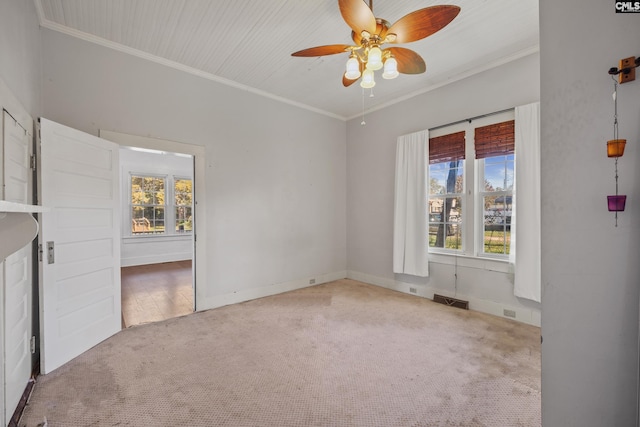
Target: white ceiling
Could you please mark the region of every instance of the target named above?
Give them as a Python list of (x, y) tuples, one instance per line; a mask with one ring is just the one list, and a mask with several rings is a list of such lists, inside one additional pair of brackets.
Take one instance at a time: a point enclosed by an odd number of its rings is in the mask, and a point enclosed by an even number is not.
[[(336, 0), (35, 0), (42, 26), (131, 53), (212, 79), (277, 98), (342, 119), (355, 117), (362, 113), (363, 90), (356, 84), (344, 89), (341, 80), (348, 53), (314, 58), (290, 57), (292, 52), (311, 47), (330, 44), (351, 44), (350, 29), (340, 15)], [(373, 98), (367, 89), (364, 99), (367, 112), (535, 52), (539, 45), (538, 0), (449, 0), (445, 3), (461, 6), (461, 12), (447, 27), (426, 39), (404, 45), (420, 54), (427, 62), (427, 72), (419, 75), (403, 75), (393, 80), (383, 80), (377, 71)], [(373, 5), (375, 15), (392, 23), (412, 11), (444, 2), (431, 0), (376, 0)]]

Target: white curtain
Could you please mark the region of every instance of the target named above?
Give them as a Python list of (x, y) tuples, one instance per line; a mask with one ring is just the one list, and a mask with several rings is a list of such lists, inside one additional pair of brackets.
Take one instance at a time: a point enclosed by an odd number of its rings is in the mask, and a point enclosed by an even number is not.
[(397, 141), (395, 187), (394, 224), (393, 272), (424, 277), (429, 275), (428, 263), (427, 202), (427, 186), (428, 130), (418, 132), (399, 137)]
[(511, 227), (511, 245), (510, 262), (515, 263), (514, 290), (515, 296), (541, 302), (541, 246), (540, 242), (541, 228), (540, 203), (540, 103), (535, 103), (515, 108), (515, 187), (514, 208), (516, 220)]

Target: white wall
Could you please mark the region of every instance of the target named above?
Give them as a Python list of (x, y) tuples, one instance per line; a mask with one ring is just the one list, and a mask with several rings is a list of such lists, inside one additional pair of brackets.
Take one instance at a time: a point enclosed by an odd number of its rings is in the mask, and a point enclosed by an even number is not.
[[(398, 136), (476, 116), (539, 101), (539, 55), (536, 53), (375, 112), (365, 115), (366, 126), (361, 126), (361, 117), (348, 121), (347, 168), (348, 201), (347, 218), (349, 276), (407, 292), (410, 284), (423, 296), (432, 297), (434, 290), (447, 295), (454, 295), (456, 258), (439, 256), (430, 262), (430, 277), (425, 279), (394, 274), (392, 270), (392, 242), (395, 156), (396, 140)], [(504, 308), (515, 310), (518, 320), (540, 325), (540, 304), (513, 297), (513, 286), (508, 276), (506, 263), (486, 262), (475, 259), (457, 258), (458, 297), (469, 300), (471, 309), (502, 315)]]
[(626, 211), (619, 215), (618, 227), (614, 227), (614, 214), (607, 211), (606, 195), (615, 193), (614, 161), (606, 156), (606, 141), (613, 138), (613, 83), (606, 71), (623, 58), (640, 55), (640, 14), (615, 14), (614, 2), (594, 0), (540, 0), (541, 27), (542, 209), (542, 270), (543, 288), (542, 405), (543, 425), (569, 427), (636, 426), (638, 366), (638, 288), (640, 279), (640, 80), (619, 86), (618, 103), (621, 136), (628, 140), (624, 156), (619, 161), (620, 191), (628, 196)]
[[(169, 232), (165, 235), (155, 235), (131, 236), (131, 218), (129, 210), (130, 202), (130, 189), (129, 184), (131, 175), (150, 175), (185, 178), (193, 179), (193, 159), (189, 157), (181, 157), (170, 154), (163, 154), (135, 151), (123, 147), (120, 152), (121, 187), (122, 203), (122, 218), (121, 263), (122, 267), (193, 259), (193, 236), (189, 233), (177, 234)], [(170, 212), (166, 211), (165, 217), (168, 221)]]
[(239, 301), (309, 284), (311, 278), (322, 281), (346, 276), (346, 134), (344, 122), (291, 106), (48, 30), (43, 30), (43, 110), (47, 118), (93, 134), (102, 129), (136, 135), (148, 136), (204, 146), (206, 150), (206, 172), (207, 235), (197, 237), (206, 239), (207, 258), (198, 264), (198, 268), (206, 268), (207, 283), (196, 283), (198, 307), (205, 308)]
[(40, 110), (41, 67), (40, 50), (40, 35), (38, 19), (33, 1), (24, 1), (6, 0), (0, 2), (0, 76), (22, 105), (33, 117), (38, 117)]

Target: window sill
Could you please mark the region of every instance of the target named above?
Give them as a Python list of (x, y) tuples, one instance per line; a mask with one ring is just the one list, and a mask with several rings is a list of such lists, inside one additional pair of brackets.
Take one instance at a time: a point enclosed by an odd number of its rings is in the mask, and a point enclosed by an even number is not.
[(176, 241), (190, 241), (193, 237), (192, 233), (186, 233), (182, 234), (155, 234), (131, 236), (122, 236), (122, 241), (124, 244), (147, 243), (154, 241), (161, 241), (165, 242)]
[(474, 268), (483, 270), (500, 272), (505, 273), (509, 273), (509, 261), (505, 259), (465, 255), (466, 254), (443, 253), (429, 252), (429, 262), (451, 265), (457, 265), (461, 267)]

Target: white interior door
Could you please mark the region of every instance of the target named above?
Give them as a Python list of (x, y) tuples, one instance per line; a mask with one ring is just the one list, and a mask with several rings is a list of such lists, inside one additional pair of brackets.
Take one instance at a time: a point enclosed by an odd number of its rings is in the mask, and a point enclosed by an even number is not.
[(43, 249), (40, 286), (41, 332), (41, 368), (43, 373), (48, 373), (119, 331), (121, 327), (120, 251), (119, 145), (45, 119), (40, 120), (40, 157), (39, 178), (40, 203), (52, 210), (42, 214), (40, 239)]
[[(6, 257), (4, 264), (4, 299), (3, 303), (5, 347), (4, 370), (5, 407), (4, 422), (8, 424), (29, 381), (32, 369), (31, 362), (31, 354), (32, 318), (31, 314), (32, 296), (32, 259), (31, 244)], [(3, 110), (3, 163), (4, 199), (13, 203), (31, 204), (31, 173), (30, 164), (32, 136), (11, 117), (7, 112)]]

